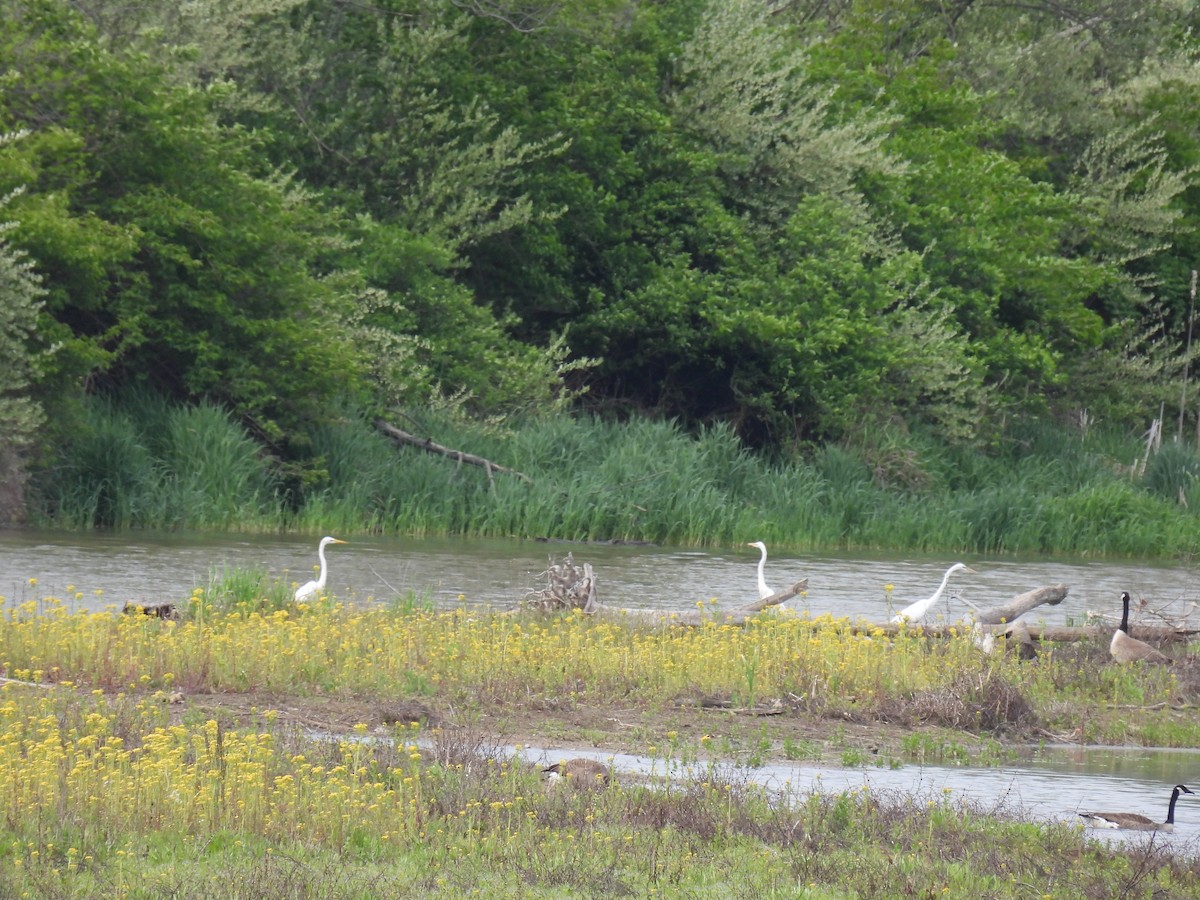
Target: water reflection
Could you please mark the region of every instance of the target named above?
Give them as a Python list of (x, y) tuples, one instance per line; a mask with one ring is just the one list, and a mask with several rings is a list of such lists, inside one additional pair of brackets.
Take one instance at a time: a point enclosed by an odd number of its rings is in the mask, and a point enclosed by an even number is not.
[[(329, 550), (329, 593), (348, 602), (386, 600), (412, 592), (439, 604), (460, 603), (508, 607), (545, 583), (539, 574), (568, 552), (595, 568), (601, 601), (610, 605), (683, 610), (714, 598), (725, 609), (755, 600), (758, 551), (749, 547), (705, 551), (666, 547), (591, 545), (492, 540), (414, 539), (356, 537)], [(174, 534), (68, 534), (25, 531), (0, 532), (0, 593), (9, 603), (79, 592), (81, 608), (98, 609), (108, 604), (178, 602), (233, 569), (254, 569), (290, 585), (310, 580), (316, 561), (317, 538), (273, 535), (225, 536)], [(1051, 624), (1079, 624), (1089, 611), (1118, 615), (1122, 589), (1180, 617), (1200, 618), (1196, 572), (1191, 566), (1127, 561), (1062, 561), (964, 558), (979, 574), (958, 576), (938, 608), (951, 620), (967, 614), (969, 608), (956, 595), (984, 607), (1008, 601), (1017, 594), (1044, 585), (1063, 583), (1071, 587), (1067, 600), (1057, 607), (1041, 607), (1033, 618)], [(767, 580), (778, 588), (807, 577), (809, 590), (790, 604), (798, 610), (881, 621), (896, 610), (935, 591), (950, 560), (940, 557), (801, 555), (771, 550)]]

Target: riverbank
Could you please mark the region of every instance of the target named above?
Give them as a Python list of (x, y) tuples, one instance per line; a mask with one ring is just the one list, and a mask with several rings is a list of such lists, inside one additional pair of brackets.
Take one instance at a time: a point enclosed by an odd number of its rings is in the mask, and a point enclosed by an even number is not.
[(689, 433), (675, 423), (565, 416), (511, 423), (502, 431), (431, 413), (423, 416), (424, 437), (520, 474), (472, 465), (413, 446), (398, 447), (367, 420), (350, 416), (323, 425), (311, 437), (313, 460), (284, 469), (234, 419), (213, 408), (132, 406), (96, 399), (86, 404), (82, 424), (29, 484), (31, 523), (66, 530), (165, 531), (488, 537), (577, 541), (645, 541), (683, 547), (735, 546), (753, 540), (796, 552), (896, 551), (922, 553), (1189, 559), (1200, 546), (1200, 453), (1185, 443), (1166, 443), (1150, 454), (1139, 435), (1072, 430), (1052, 423), (1027, 422), (988, 448), (945, 445), (933, 436), (883, 429), (866, 446), (810, 446), (772, 455), (751, 452), (725, 427)]
[[(1030, 885), (1049, 898), (1107, 898), (1153, 883), (1156, 897), (1192, 897), (1200, 884), (1200, 866), (1194, 845), (1149, 838), (1115, 844), (1098, 842), (1077, 825), (1027, 821), (1001, 801), (973, 802), (943, 792), (793, 787), (763, 791), (749, 773), (777, 758), (803, 757), (805, 766), (847, 765), (873, 771), (912, 758), (918, 747), (954, 759), (1004, 755), (1003, 742), (951, 730), (695, 707), (669, 712), (644, 706), (545, 708), (546, 702), (457, 711), (391, 696), (310, 696), (277, 692), (166, 693), (147, 684), (109, 695), (63, 683), (51, 689), (9, 684), (0, 689), (0, 789), (10, 801), (0, 836), (0, 893), (33, 897), (212, 898), (537, 897), (759, 897), (1028, 896)], [(637, 752), (663, 775), (650, 780), (623, 770), (602, 790), (552, 789), (539, 768), (512, 756), (507, 742), (552, 744), (551, 759), (569, 758), (586, 746)]]
[[(967, 635), (929, 640), (914, 634), (863, 636), (833, 618), (815, 624), (792, 615), (762, 615), (747, 627), (631, 627), (570, 613), (509, 615), (394, 607), (352, 608), (329, 602), (272, 607), (254, 599), (218, 608), (197, 590), (174, 619), (72, 611), (50, 600), (8, 609), (0, 625), (0, 657), (10, 683), (0, 688), (0, 794), (9, 799), (0, 838), (0, 893), (16, 896), (222, 897), (529, 896), (688, 896), (717, 893), (746, 897), (935, 895), (1026, 896), (1029, 883), (1051, 898), (1107, 897), (1147, 877), (1170, 897), (1195, 892), (1200, 865), (1187, 847), (1096, 844), (1078, 826), (1026, 821), (996, 806), (901, 792), (764, 792), (746, 773), (779, 760), (882, 771), (914, 762), (999, 763), (1016, 743), (1058, 734), (1089, 742), (1200, 746), (1190, 712), (1198, 688), (1178, 670), (1120, 668), (1087, 643), (1042, 653), (1033, 665), (1015, 653), (981, 654)], [(661, 786), (622, 778), (600, 792), (549, 792), (538, 766), (514, 758), (512, 746), (542, 747), (560, 757), (585, 750), (695, 766), (690, 774)]]

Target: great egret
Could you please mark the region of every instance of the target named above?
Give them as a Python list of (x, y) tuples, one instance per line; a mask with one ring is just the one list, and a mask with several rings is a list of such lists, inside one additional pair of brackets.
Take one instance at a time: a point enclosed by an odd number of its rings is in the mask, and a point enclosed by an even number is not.
[(768, 586), (765, 580), (764, 570), (767, 559), (767, 546), (761, 541), (747, 543), (747, 546), (755, 547), (759, 549), (761, 554), (757, 569), (758, 585), (758, 589), (760, 600), (774, 595), (775, 591)]
[(977, 572), (964, 564), (956, 563), (947, 570), (937, 591), (930, 597), (913, 603), (903, 609), (890, 620), (892, 624), (899, 624), (903, 622), (915, 622), (921, 620), (941, 597), (948, 583), (950, 576), (958, 572), (963, 572), (969, 574), (977, 574)]
[(585, 758), (573, 758), (550, 765), (542, 771), (550, 776), (552, 785), (566, 778), (571, 785), (580, 789), (603, 787), (609, 783), (611, 776), (610, 770), (600, 762)]
[(325, 553), (326, 547), (331, 544), (341, 544), (348, 543), (330, 536), (326, 536), (319, 542), (318, 553), (320, 565), (318, 579), (307, 582), (295, 591), (294, 601), (302, 601), (313, 597), (323, 590), (327, 579), (327, 565)]
[(1141, 814), (1124, 812), (1088, 812), (1078, 814), (1094, 827), (1131, 830), (1172, 832), (1174, 828), (1174, 820), (1176, 803), (1181, 793), (1194, 794), (1186, 785), (1179, 784), (1173, 788), (1168, 808), (1168, 813), (1165, 822), (1159, 823)]
[(1110, 645), (1110, 654), (1115, 661), (1123, 663), (1142, 661), (1153, 663), (1170, 663), (1170, 658), (1145, 642), (1134, 638), (1129, 633), (1129, 615), (1131, 598), (1129, 592), (1122, 592), (1123, 611), (1120, 627), (1114, 632)]

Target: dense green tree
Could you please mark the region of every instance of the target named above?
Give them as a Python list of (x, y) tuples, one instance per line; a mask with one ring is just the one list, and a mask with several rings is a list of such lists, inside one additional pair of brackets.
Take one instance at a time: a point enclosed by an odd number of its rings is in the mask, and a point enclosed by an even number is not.
[(958, 441), (978, 437), (978, 423), (1058, 408), (1134, 417), (1181, 374), (1190, 272), (1196, 263), (1200, 149), (1195, 0), (1158, 0), (1135, 8), (1112, 0), (1012, 3), (1007, 0), (799, 0), (785, 4), (705, 0), (633, 5), (609, 0), (510, 4), (502, 0), (383, 0), (369, 5), (310, 0), (206, 0), (175, 7), (104, 0), (2, 0), (0, 130), (31, 127), (1, 187), (30, 187), (14, 204), (18, 240), (46, 278), (41, 338), (58, 346), (52, 384), (154, 385), (185, 399), (218, 399), (274, 438), (295, 432), (339, 396), (374, 409), (449, 401), (481, 416), (558, 407), (579, 388), (596, 407), (648, 410), (693, 424), (729, 419), (754, 443), (849, 439), (883, 421), (931, 425)]
[(319, 412), (323, 399), (357, 391), (358, 356), (329, 313), (341, 301), (309, 268), (325, 249), (327, 223), (316, 205), (289, 180), (263, 168), (248, 137), (214, 122), (204, 93), (163, 85), (161, 70), (140, 56), (111, 54), (98, 47), (91, 27), (57, 4), (6, 2), (3, 56), (19, 76), (0, 97), (0, 124), (35, 129), (27, 155), (26, 192), (14, 206), (23, 223), (18, 239), (47, 276), (45, 337), (61, 343), (59, 377), (85, 377), (92, 386), (145, 384), (181, 398), (208, 397), (235, 410), (273, 441)]
[[(21, 517), (24, 505), (23, 490), (26, 472), (25, 457), (43, 419), (41, 406), (33, 397), (31, 391), (43, 352), (35, 347), (36, 321), (44, 292), (41, 281), (24, 253), (10, 244), (8, 235), (18, 223), (0, 220), (0, 357), (6, 361), (0, 369), (0, 421), (5, 422), (0, 438), (0, 525)], [(0, 162), (16, 171), (20, 168), (9, 154), (11, 146), (27, 135), (17, 131), (0, 135)], [(22, 192), (19, 187), (0, 194), (0, 215), (12, 198)]]

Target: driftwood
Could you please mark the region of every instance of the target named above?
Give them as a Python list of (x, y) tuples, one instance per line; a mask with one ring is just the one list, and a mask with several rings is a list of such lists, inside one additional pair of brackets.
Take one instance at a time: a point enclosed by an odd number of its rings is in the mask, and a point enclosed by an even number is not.
[(630, 622), (652, 625), (674, 625), (699, 626), (710, 621), (722, 624), (743, 625), (748, 619), (765, 609), (786, 602), (807, 589), (808, 582), (805, 578), (790, 588), (750, 604), (740, 606), (724, 612), (698, 609), (677, 611), (637, 608), (619, 608), (600, 606), (595, 610), (597, 614)]
[(427, 438), (421, 438), (411, 434), (381, 419), (375, 419), (374, 426), (398, 444), (415, 446), (426, 451), (455, 459), (460, 463), (467, 463), (484, 468), (488, 475), (489, 483), (493, 483), (493, 472), (500, 472), (512, 475), (531, 485), (533, 480), (522, 473), (475, 455), (443, 446)]
[(1031, 590), (1019, 595), (1007, 604), (977, 611), (975, 618), (981, 625), (1008, 623), (1016, 622), (1021, 616), (1040, 605), (1056, 605), (1062, 602), (1067, 596), (1069, 589), (1065, 584), (1045, 586)]
[(4, 677), (0, 677), (0, 684), (13, 684), (28, 687), (33, 687), (43, 689), (52, 689), (55, 685), (54, 683), (40, 682), (34, 682)]
[(547, 588), (528, 592), (522, 603), (523, 608), (533, 607), (545, 611), (556, 609), (580, 609), (587, 614), (593, 614), (598, 607), (596, 579), (590, 564), (577, 565), (569, 552), (561, 564), (553, 564), (542, 574), (547, 580)]
[[(1083, 626), (1029, 625), (1021, 621), (1011, 624), (981, 624), (980, 631), (1000, 636), (1012, 634), (1022, 641), (1027, 634), (1029, 640), (1056, 642), (1069, 642), (1090, 639), (1108, 639), (1114, 629), (1096, 626)], [(933, 625), (906, 624), (902, 625), (887, 624), (883, 625), (858, 624), (851, 626), (853, 631), (865, 633), (876, 631), (883, 634), (894, 635), (904, 631), (910, 634), (919, 634), (931, 637), (943, 637), (967, 633), (971, 627), (968, 623), (958, 622)], [(1183, 642), (1200, 633), (1200, 629), (1184, 629), (1157, 626), (1137, 628), (1136, 634), (1138, 638), (1152, 644)]]
[[(580, 609), (587, 613), (637, 624), (699, 626), (709, 622), (742, 626), (760, 611), (787, 602), (808, 588), (807, 578), (769, 597), (725, 611), (706, 609), (670, 610), (603, 606), (598, 600), (595, 576), (590, 565), (577, 565), (569, 552), (563, 563), (551, 565), (543, 574), (548, 581), (545, 589), (528, 593), (520, 608), (555, 609)], [(941, 638), (969, 634), (973, 629), (980, 636), (1006, 637), (1026, 659), (1034, 655), (1034, 641), (1069, 642), (1090, 639), (1107, 639), (1113, 628), (1101, 626), (1029, 625), (1020, 617), (1040, 605), (1058, 605), (1068, 595), (1068, 586), (1060, 584), (1036, 588), (1014, 597), (1009, 603), (976, 611), (974, 622), (943, 622), (927, 625), (917, 623), (877, 624), (865, 620), (847, 621), (844, 627), (854, 634), (892, 636), (902, 633)], [(1200, 633), (1200, 629), (1165, 626), (1137, 626), (1137, 637), (1151, 644), (1183, 642)], [(812, 622), (813, 629), (828, 627), (825, 622)]]

